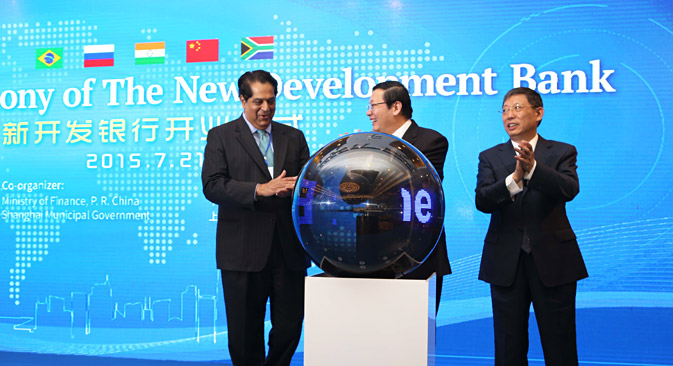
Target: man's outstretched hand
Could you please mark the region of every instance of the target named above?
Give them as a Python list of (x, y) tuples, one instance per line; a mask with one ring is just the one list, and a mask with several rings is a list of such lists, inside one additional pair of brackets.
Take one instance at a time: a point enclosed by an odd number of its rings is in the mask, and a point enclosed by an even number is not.
[(257, 185), (256, 194), (257, 196), (268, 197), (275, 195), (281, 197), (287, 197), (291, 193), (294, 188), (297, 178), (296, 176), (290, 177), (286, 177), (286, 172), (284, 169), (279, 176), (266, 183), (260, 184)]

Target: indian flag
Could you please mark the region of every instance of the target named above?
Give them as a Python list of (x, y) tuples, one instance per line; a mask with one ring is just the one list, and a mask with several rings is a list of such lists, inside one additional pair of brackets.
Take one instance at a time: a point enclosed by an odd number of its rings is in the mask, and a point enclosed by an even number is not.
[(135, 65), (160, 64), (164, 64), (165, 54), (165, 42), (149, 42), (145, 43), (135, 43)]

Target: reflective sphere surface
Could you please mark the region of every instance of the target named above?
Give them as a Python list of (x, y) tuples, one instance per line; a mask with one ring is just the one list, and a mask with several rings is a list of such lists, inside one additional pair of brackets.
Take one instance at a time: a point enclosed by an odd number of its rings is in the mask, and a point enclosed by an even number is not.
[(444, 197), (440, 179), (429, 161), (408, 142), (386, 134), (370, 132), (350, 134), (333, 141), (317, 152), (305, 166), (298, 178), (294, 194), (292, 212), (296, 232), (304, 248), (314, 262), (327, 273), (335, 276), (396, 278), (411, 271), (423, 262), (433, 250), (442, 231), (444, 216)]

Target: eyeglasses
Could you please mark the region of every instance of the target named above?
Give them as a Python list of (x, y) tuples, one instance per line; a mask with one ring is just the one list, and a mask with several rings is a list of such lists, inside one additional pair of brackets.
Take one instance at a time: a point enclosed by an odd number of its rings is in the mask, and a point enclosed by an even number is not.
[(513, 107), (509, 108), (505, 108), (501, 110), (498, 110), (498, 113), (501, 114), (505, 114), (509, 112), (511, 110), (517, 113), (521, 112), (524, 109), (528, 107), (532, 108), (536, 108), (538, 107), (527, 106), (523, 106), (516, 104)]
[(373, 109), (373, 107), (377, 105), (386, 103), (385, 101), (383, 102), (381, 102), (370, 104), (367, 105), (367, 111), (369, 111)]

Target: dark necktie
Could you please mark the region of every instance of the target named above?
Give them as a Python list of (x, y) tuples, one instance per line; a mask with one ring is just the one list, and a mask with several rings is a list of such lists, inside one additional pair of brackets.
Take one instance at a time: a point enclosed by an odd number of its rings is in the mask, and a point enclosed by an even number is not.
[[(524, 224), (523, 233), (521, 247), (524, 252), (528, 253), (532, 252), (531, 251), (530, 239), (528, 235), (527, 228), (524, 221)], [(527, 191), (527, 180), (524, 179), (523, 184), (524, 185), (523, 190), (520, 194), (519, 200), (522, 201), (523, 198), (524, 195)], [(520, 202), (521, 206), (522, 205), (524, 203)]]
[(524, 252), (529, 253), (531, 252), (530, 240), (526, 227), (524, 226), (522, 241), (521, 247)]

